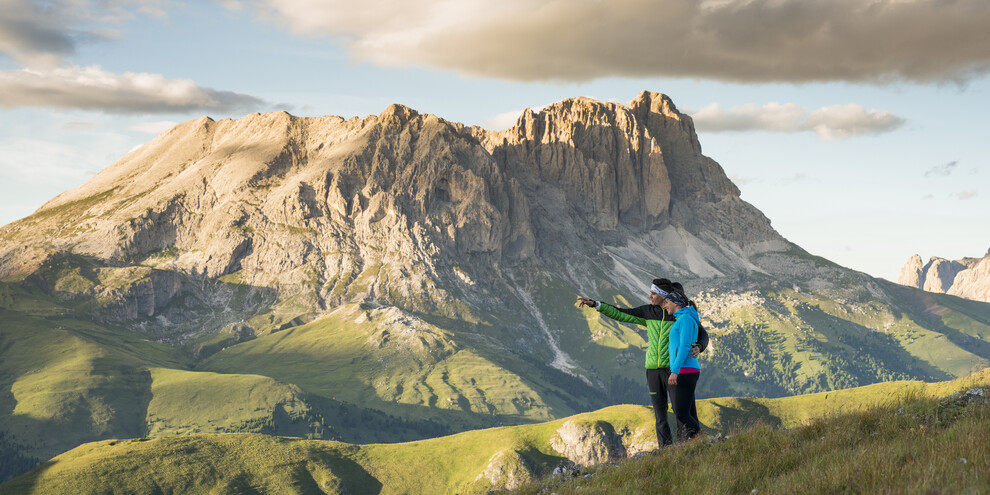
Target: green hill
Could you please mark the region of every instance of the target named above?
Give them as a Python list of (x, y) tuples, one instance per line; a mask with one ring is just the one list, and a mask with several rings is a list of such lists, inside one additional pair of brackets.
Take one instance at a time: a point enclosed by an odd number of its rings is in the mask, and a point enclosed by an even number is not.
[[(452, 320), (390, 308), (349, 304), (308, 323), (293, 324), (241, 341), (219, 341), (208, 353), (203, 339), (178, 345), (155, 342), (152, 337), (88, 318), (88, 309), (50, 295), (37, 286), (17, 281), (0, 282), (0, 428), (1, 480), (11, 478), (52, 457), (84, 443), (113, 438), (148, 438), (190, 434), (249, 432), (360, 443), (409, 441), (480, 428), (547, 421), (615, 403), (645, 403), (640, 364), (645, 341), (633, 328), (572, 307), (562, 283), (544, 280), (530, 298), (556, 316), (561, 349), (599, 377), (591, 385), (553, 368), (545, 359), (529, 360), (492, 342), (518, 342), (521, 317), (503, 314), (497, 325), (480, 320)], [(707, 376), (698, 389), (702, 398), (748, 391), (752, 399), (712, 399), (712, 426), (748, 408), (764, 408), (758, 397), (787, 395), (903, 378), (946, 379), (982, 367), (990, 333), (984, 304), (904, 288), (883, 286), (904, 303), (883, 305), (869, 299), (858, 301), (834, 288), (828, 295), (844, 299), (843, 305), (794, 289), (746, 293), (759, 303), (719, 305), (704, 293), (713, 349), (702, 357)], [(834, 395), (819, 394), (823, 402), (803, 409), (839, 407)], [(272, 320), (294, 319), (277, 312)], [(619, 293), (611, 299), (630, 305)]]
[[(646, 458), (630, 460), (617, 467), (582, 468), (596, 476), (559, 488), (579, 493), (623, 493), (685, 489), (706, 493), (763, 491), (792, 492), (803, 486), (816, 493), (838, 491), (866, 492), (945, 487), (952, 493), (987, 485), (990, 450), (986, 427), (990, 407), (935, 399), (957, 391), (990, 386), (990, 369), (963, 379), (940, 383), (894, 382), (820, 394), (774, 399), (723, 398), (700, 401), (698, 408), (707, 433), (729, 433), (729, 441), (712, 444), (695, 441)], [(0, 493), (272, 493), (478, 493), (506, 483), (509, 472), (525, 479), (571, 463), (552, 444), (568, 424), (583, 425), (616, 435), (630, 451), (639, 442), (652, 436), (652, 413), (647, 407), (624, 405), (539, 424), (486, 429), (409, 443), (356, 445), (332, 441), (295, 439), (257, 434), (200, 434), (150, 439), (108, 440), (82, 445), (1, 486)], [(909, 466), (902, 484), (896, 484), (889, 471)], [(686, 473), (674, 470), (686, 463), (693, 468)]]
[(448, 427), (429, 421), (410, 421), (335, 400), (305, 393), (297, 386), (280, 382), (266, 376), (191, 371), (193, 357), (180, 348), (152, 341), (130, 331), (86, 321), (59, 301), (14, 283), (0, 284), (0, 408), (0, 479), (5, 480), (22, 473), (48, 459), (81, 444), (101, 439), (156, 437), (203, 433), (252, 432), (295, 436), (303, 438), (332, 438), (357, 442), (406, 440), (449, 433)]
[[(349, 305), (313, 322), (258, 338), (220, 351), (198, 365), (198, 369), (227, 373), (243, 372), (268, 376), (297, 385), (308, 392), (370, 407), (395, 414), (438, 418), (459, 428), (485, 426), (486, 419), (477, 417), (497, 415), (508, 421), (545, 421), (574, 411), (572, 395), (540, 378), (532, 366), (516, 360), (513, 366), (505, 366), (504, 357), (489, 356), (463, 340), (456, 342), (451, 332), (425, 322), (406, 327), (395, 321), (409, 318), (396, 309), (363, 309), (356, 305)], [(513, 371), (521, 369), (531, 372), (524, 375)]]
[(573, 476), (548, 476), (510, 492), (515, 495), (554, 493), (559, 495), (633, 493), (698, 493), (821, 494), (984, 493), (990, 483), (990, 388), (985, 385), (940, 400), (910, 396), (883, 406), (815, 419), (793, 429), (782, 429), (763, 424), (737, 431), (728, 438), (696, 441), (654, 455), (602, 467), (583, 470)]

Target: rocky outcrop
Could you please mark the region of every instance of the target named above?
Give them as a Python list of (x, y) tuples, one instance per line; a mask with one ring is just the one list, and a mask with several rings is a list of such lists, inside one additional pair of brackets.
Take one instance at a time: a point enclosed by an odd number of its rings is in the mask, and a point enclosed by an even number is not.
[(534, 473), (528, 462), (517, 450), (503, 450), (498, 452), (490, 458), (484, 469), (474, 481), (486, 481), (491, 489), (506, 490), (516, 489), (534, 478)]
[(965, 258), (953, 261), (933, 256), (926, 264), (922, 265), (921, 258), (918, 254), (912, 256), (902, 268), (898, 283), (931, 292), (944, 293), (983, 302), (990, 302), (990, 249), (984, 258)]
[(947, 293), (953, 295), (979, 301), (990, 302), (990, 252), (986, 257), (979, 259), (968, 268), (958, 273)]
[(917, 288), (922, 288), (924, 285), (925, 272), (923, 263), (920, 255), (916, 254), (909, 258), (901, 270), (898, 281), (899, 284)]
[(642, 453), (651, 452), (657, 450), (659, 446), (655, 431), (654, 425), (648, 425), (639, 428), (623, 437), (627, 457), (632, 457)]
[[(216, 121), (205, 117), (181, 124), (124, 157), (83, 185), (49, 201), (35, 215), (1, 228), (0, 275), (29, 274), (49, 252), (88, 256), (109, 266), (139, 264), (205, 281), (231, 276), (245, 284), (274, 290), (283, 299), (302, 293), (316, 314), (352, 301), (388, 304), (409, 310), (457, 316), (447, 301), (457, 300), (474, 307), (491, 304), (490, 294), (516, 292), (506, 270), (538, 263), (547, 272), (569, 277), (598, 265), (603, 246), (611, 246), (617, 256), (646, 267), (658, 255), (668, 257), (669, 272), (697, 277), (754, 269), (746, 258), (756, 252), (789, 248), (760, 212), (743, 201), (718, 164), (703, 155), (691, 121), (665, 95), (643, 92), (627, 106), (579, 98), (565, 100), (538, 111), (527, 110), (512, 129), (498, 133), (464, 126), (396, 104), (377, 115), (347, 120), (337, 117), (301, 118), (280, 112)], [(151, 316), (144, 288), (120, 315)]]
[(550, 440), (550, 446), (559, 453), (578, 466), (593, 466), (609, 460), (624, 458), (627, 453), (621, 437), (609, 423), (601, 421), (589, 422), (581, 422), (570, 419), (561, 426)]

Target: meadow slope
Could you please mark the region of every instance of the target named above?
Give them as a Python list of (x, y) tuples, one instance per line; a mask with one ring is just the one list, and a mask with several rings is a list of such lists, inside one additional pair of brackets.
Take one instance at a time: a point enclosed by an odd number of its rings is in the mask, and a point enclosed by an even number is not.
[[(204, 434), (149, 439), (109, 440), (82, 445), (1, 486), (0, 493), (174, 493), (477, 493), (514, 484), (574, 463), (551, 445), (569, 422), (613, 432), (629, 453), (652, 438), (652, 412), (647, 407), (623, 405), (539, 424), (484, 429), (410, 443), (355, 445), (332, 441), (298, 439), (255, 434)], [(704, 493), (749, 491), (752, 487), (773, 492), (777, 486), (795, 487), (814, 476), (818, 467), (845, 479), (837, 485), (828, 480), (809, 485), (816, 493), (844, 487), (852, 492), (881, 491), (887, 479), (871, 472), (901, 464), (918, 467), (947, 452), (946, 471), (927, 477), (912, 477), (908, 488), (930, 487), (952, 474), (964, 491), (990, 479), (990, 451), (986, 427), (990, 407), (971, 407), (938, 399), (959, 391), (990, 387), (990, 369), (962, 379), (939, 383), (893, 382), (826, 393), (774, 399), (723, 398), (700, 401), (698, 409), (707, 434), (727, 433), (731, 440), (712, 444), (698, 440), (644, 459), (626, 461), (637, 477), (656, 480), (649, 486), (629, 485), (613, 467), (576, 466), (594, 475), (585, 485), (601, 493), (655, 489), (665, 491), (686, 485), (673, 474), (671, 463), (710, 465), (687, 484)], [(717, 475), (731, 465), (734, 476)], [(852, 455), (854, 468), (843, 460)]]

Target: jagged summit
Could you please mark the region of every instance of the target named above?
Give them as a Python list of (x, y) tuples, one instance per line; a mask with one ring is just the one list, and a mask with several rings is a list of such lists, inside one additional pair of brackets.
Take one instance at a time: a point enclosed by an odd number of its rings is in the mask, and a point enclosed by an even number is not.
[(990, 302), (990, 248), (983, 258), (965, 258), (957, 260), (950, 260), (935, 256), (931, 257), (927, 263), (923, 263), (920, 255), (916, 254), (910, 257), (902, 268), (898, 281), (899, 284), (937, 293), (944, 293), (984, 302)]
[[(568, 99), (522, 116), (514, 128), (499, 133), (469, 128), (399, 105), (391, 105), (379, 115), (345, 120), (339, 117), (304, 118), (277, 111), (217, 122), (205, 117), (182, 123), (110, 166), (87, 183), (48, 202), (36, 214), (4, 229), (33, 247), (67, 250), (109, 259), (138, 256), (174, 247), (184, 254), (178, 265), (189, 272), (221, 277), (241, 265), (233, 254), (257, 250), (274, 224), (323, 232), (345, 224), (361, 233), (386, 217), (402, 220), (401, 229), (427, 228), (441, 250), (525, 258), (539, 247), (542, 229), (533, 229), (532, 207), (557, 217), (549, 228), (567, 218), (601, 232), (626, 228), (647, 231), (673, 224), (694, 234), (714, 235), (744, 246), (767, 240), (780, 240), (763, 215), (738, 199), (738, 192), (714, 161), (702, 156), (690, 118), (678, 112), (667, 96), (643, 91), (628, 107), (584, 98)], [(76, 217), (44, 214), (71, 205), (79, 206)], [(414, 245), (415, 235), (407, 232), (406, 240)], [(585, 228), (569, 224), (571, 231)]]
[[(519, 270), (553, 274), (579, 286), (586, 272), (634, 271), (638, 277), (622, 277), (621, 285), (635, 288), (651, 277), (645, 271), (681, 277), (716, 277), (762, 270), (749, 259), (754, 254), (790, 248), (760, 212), (744, 201), (717, 163), (703, 155), (690, 118), (678, 112), (669, 97), (644, 91), (627, 106), (574, 97), (522, 115), (514, 128), (498, 132), (458, 124), (396, 104), (375, 116), (346, 119), (334, 116), (311, 118), (275, 112), (217, 121), (204, 117), (180, 124), (105, 169), (88, 182), (53, 199), (33, 215), (0, 229), (0, 277), (26, 276), (64, 256), (84, 256), (108, 266), (138, 265), (181, 276), (155, 276), (154, 300), (138, 313), (153, 314), (183, 291), (175, 280), (207, 281), (231, 278), (288, 298), (297, 295), (303, 313), (315, 315), (350, 302), (388, 304), (411, 310), (433, 312), (453, 298), (466, 306), (442, 310), (451, 315), (492, 305), (491, 291), (517, 292)], [(237, 322), (236, 314), (216, 324)]]

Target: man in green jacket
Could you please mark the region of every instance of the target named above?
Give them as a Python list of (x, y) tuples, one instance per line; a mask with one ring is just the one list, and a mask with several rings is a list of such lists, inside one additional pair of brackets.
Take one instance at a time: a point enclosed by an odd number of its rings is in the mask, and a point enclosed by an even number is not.
[[(601, 313), (615, 320), (645, 326), (647, 331), (646, 373), (651, 402), (654, 409), (658, 444), (661, 448), (673, 442), (667, 418), (668, 400), (666, 385), (670, 374), (668, 344), (670, 329), (676, 318), (662, 309), (661, 304), (666, 294), (674, 290), (675, 285), (666, 278), (653, 279), (650, 292), (650, 304), (634, 308), (620, 308), (584, 297), (579, 297), (579, 306), (593, 307)], [(692, 349), (693, 357), (705, 350), (708, 344), (708, 335), (703, 329), (699, 329), (698, 341)]]

